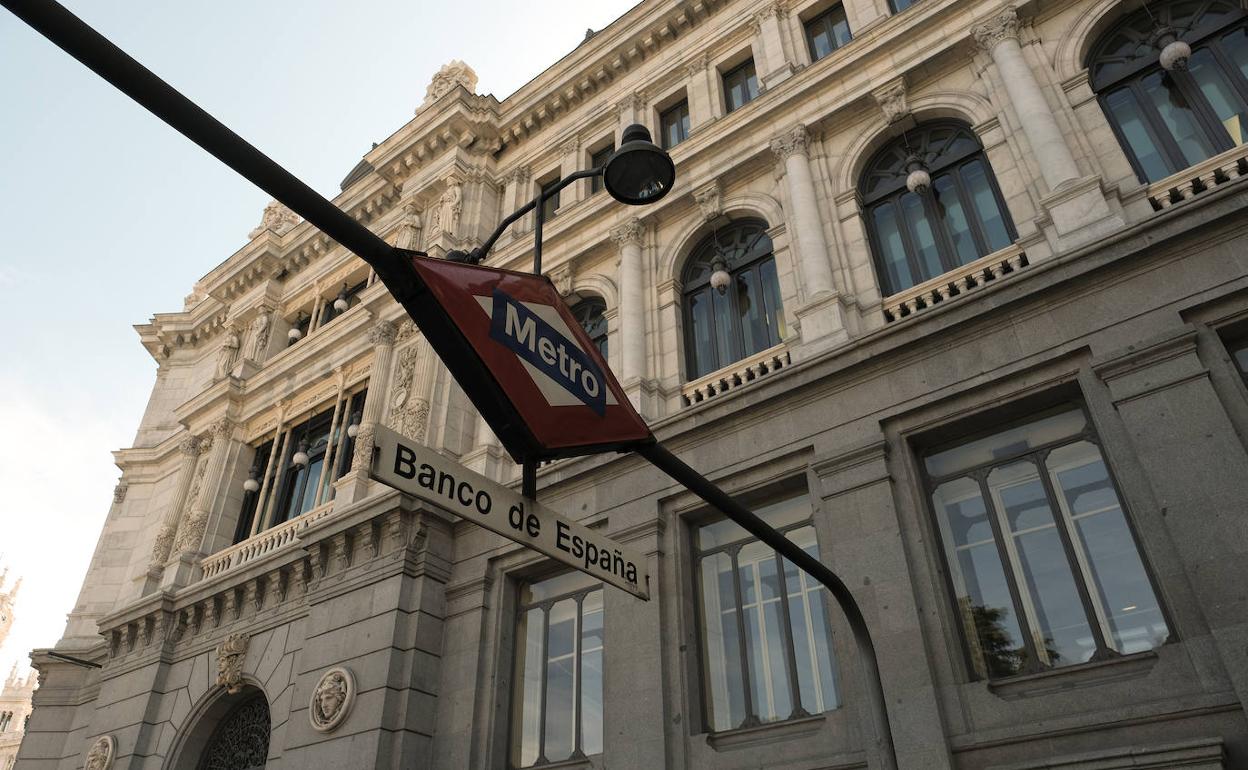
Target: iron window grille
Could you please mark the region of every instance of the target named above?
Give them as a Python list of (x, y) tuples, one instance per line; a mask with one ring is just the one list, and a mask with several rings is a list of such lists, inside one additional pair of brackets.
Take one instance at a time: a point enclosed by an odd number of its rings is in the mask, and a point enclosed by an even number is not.
[[(928, 123), (883, 147), (867, 164), (859, 187), (883, 295), (892, 295), (1013, 244), (1017, 235), (979, 140), (969, 128), (959, 123)], [(925, 193), (911, 192), (906, 185), (910, 162), (917, 157), (930, 172), (930, 187)]]
[[(1089, 60), (1090, 79), (1107, 119), (1139, 179), (1145, 183), (1157, 181), (1248, 141), (1248, 12), (1227, 0), (1212, 0), (1206, 3), (1165, 3), (1127, 15), (1093, 47)], [(1186, 69), (1164, 70), (1159, 63), (1162, 33), (1167, 30), (1191, 46), (1192, 52)]]
[(852, 36), (844, 9), (841, 5), (836, 5), (805, 22), (804, 26), (810, 55), (812, 62), (820, 60), (850, 41)]
[[(611, 143), (599, 150), (592, 153), (590, 160), (590, 168), (599, 168), (603, 167), (615, 151), (614, 143)], [(591, 194), (595, 194), (604, 189), (603, 182), (603, 175), (596, 175), (591, 178)]]
[(683, 100), (677, 104), (663, 111), (660, 115), (660, 141), (663, 149), (668, 150), (687, 139), (691, 129), (690, 117), (687, 100)]
[[(787, 334), (772, 244), (764, 220), (740, 219), (707, 237), (693, 250), (682, 274), (687, 377), (693, 380), (780, 343)], [(723, 295), (711, 285), (711, 277), (720, 264), (732, 277)]]
[[(333, 499), (334, 491), (332, 484), (350, 470), (355, 442), (346, 429), (361, 414), (368, 390), (362, 389), (345, 395), (332, 407), (322, 411), (303, 422), (289, 427), (256, 448), (253, 464), (263, 474), (258, 492), (245, 492), (234, 536), (235, 544), (257, 533), (300, 515)], [(308, 462), (302, 466), (293, 465), (293, 458), (305, 443)], [(275, 440), (281, 448), (278, 457), (273, 456)]]
[[(695, 577), (702, 659), (705, 723), (709, 731), (720, 732), (811, 715), (840, 707), (840, 701), (825, 588), (730, 520), (720, 520), (694, 528)], [(813, 556), (819, 556), (808, 498), (799, 496), (758, 508), (758, 515)]]
[(603, 658), (605, 647), (603, 597), (602, 585), (577, 571), (521, 586), (518, 606), (511, 733), (511, 768), (527, 768), (601, 753), (603, 744)]
[(755, 99), (759, 95), (758, 83), (753, 59), (750, 59), (726, 72), (722, 75), (726, 113), (731, 113)]
[(925, 453), (922, 464), (926, 491), (944, 554), (947, 586), (959, 619), (968, 665), (975, 678), (993, 678), (1037, 672), (1154, 649), (1171, 637), (1167, 620), (1093, 427), (1081, 406), (1067, 405), (989, 434)]

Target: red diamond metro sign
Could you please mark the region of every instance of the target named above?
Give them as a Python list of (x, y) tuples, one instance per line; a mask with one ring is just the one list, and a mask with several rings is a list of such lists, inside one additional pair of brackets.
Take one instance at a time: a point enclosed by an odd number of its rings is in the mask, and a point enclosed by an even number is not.
[[(403, 302), (410, 313), (418, 305), (419, 323), (430, 342), (516, 462), (632, 448), (653, 439), (646, 424), (636, 412), (596, 348), (547, 277), (412, 255), (412, 263), (429, 293)], [(429, 321), (459, 334), (439, 334), (425, 327)]]

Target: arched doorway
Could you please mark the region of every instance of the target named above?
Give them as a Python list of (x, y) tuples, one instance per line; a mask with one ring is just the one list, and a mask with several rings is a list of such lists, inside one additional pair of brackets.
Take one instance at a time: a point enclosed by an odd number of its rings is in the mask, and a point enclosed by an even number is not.
[(206, 705), (185, 736), (175, 754), (176, 758), (168, 767), (178, 770), (257, 770), (265, 766), (268, 754), (271, 725), (269, 704), (263, 692), (256, 687), (249, 687), (235, 695), (223, 694)]

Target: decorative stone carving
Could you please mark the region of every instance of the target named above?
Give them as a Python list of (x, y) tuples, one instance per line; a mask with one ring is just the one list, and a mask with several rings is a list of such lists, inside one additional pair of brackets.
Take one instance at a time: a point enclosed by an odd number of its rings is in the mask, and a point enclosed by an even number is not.
[(214, 378), (219, 380), (225, 378), (233, 365), (240, 347), (240, 340), (237, 328), (232, 326), (226, 331), (224, 340), (217, 356)]
[(187, 457), (197, 457), (202, 453), (203, 449), (200, 438), (194, 435), (188, 435), (180, 441), (178, 447), (181, 454)]
[(909, 115), (906, 84), (903, 76), (890, 81), (881, 87), (872, 91), (872, 96), (880, 108), (889, 124), (896, 122)]
[(403, 206), (403, 213), (396, 240), (396, 246), (403, 249), (414, 250), (418, 249), (420, 244), (420, 238), (423, 225), (416, 202), (410, 199)]
[(710, 62), (710, 58), (709, 54), (705, 52), (696, 56), (685, 65), (686, 75), (691, 78), (695, 77), (705, 72), (709, 66)]
[(618, 246), (622, 246), (628, 243), (640, 243), (644, 230), (644, 226), (640, 218), (632, 217), (614, 228), (610, 232), (610, 237)]
[(250, 638), (248, 633), (234, 633), (229, 636), (216, 647), (217, 659), (217, 673), (215, 684), (224, 687), (229, 694), (235, 694), (241, 691), (244, 685), (243, 680), (243, 669)]
[(114, 736), (106, 735), (97, 738), (91, 745), (87, 753), (83, 770), (108, 770), (113, 766), (116, 753), (116, 742)]
[(253, 320), (249, 326), (247, 334), (247, 343), (245, 349), (245, 357), (257, 363), (263, 363), (267, 351), (272, 322), (271, 313), (267, 308), (262, 308), (258, 315)]
[(378, 321), (370, 328), (368, 336), (369, 342), (374, 345), (393, 345), (395, 341), (397, 332), (396, 326), (391, 322), (383, 319)]
[(459, 222), (462, 211), (463, 192), (461, 183), (453, 178), (442, 195), (440, 200), (442, 208), (441, 229), (453, 235), (457, 235)]
[(799, 124), (794, 127), (776, 136), (771, 140), (770, 148), (774, 155), (782, 162), (795, 154), (808, 155), (809, 147), (809, 134), (804, 124)]
[(573, 155), (579, 152), (580, 146), (581, 146), (579, 138), (574, 136), (563, 141), (559, 146), (558, 150), (561, 156)]
[(313, 692), (309, 706), (309, 717), (313, 729), (322, 732), (330, 732), (340, 725), (346, 718), (353, 706), (356, 695), (356, 685), (352, 671), (343, 667), (336, 667), (326, 672), (320, 679)]
[(394, 343), (398, 344), (410, 339), (416, 332), (415, 324), (408, 318), (404, 318), (398, 323)]
[(123, 502), (126, 496), (128, 489), (128, 484), (123, 481), (119, 481), (114, 490), (113, 495), (113, 500), (114, 504), (119, 504)]
[(248, 234), (249, 239), (254, 239), (269, 229), (279, 236), (284, 235), (295, 227), (302, 220), (296, 214), (283, 204), (274, 200), (265, 207), (260, 224)]
[[(415, 395), (416, 389), (424, 383), (415, 383), (415, 374), (422, 355), (426, 355), (427, 344), (423, 339), (405, 348), (400, 354), (394, 377), (390, 389), (391, 397), (389, 426), (401, 434), (419, 442), (423, 439), (430, 411), (428, 400)], [(371, 457), (362, 458), (366, 463)]]
[(531, 169), (527, 166), (519, 166), (511, 171), (507, 178), (511, 181), (513, 181), (518, 185), (522, 185), (527, 183), (531, 177)]
[(972, 28), (972, 33), (978, 44), (984, 51), (989, 52), (999, 43), (1008, 39), (1017, 39), (1019, 32), (1019, 20), (1016, 11), (1012, 8), (1006, 8), (999, 14)]
[(620, 101), (615, 104), (615, 109), (618, 115), (634, 115), (645, 109), (646, 103), (645, 95), (639, 91), (635, 91), (625, 95)]
[(548, 276), (561, 296), (566, 297), (571, 293), (572, 287), (573, 275), (572, 264), (569, 262), (560, 265), (548, 272)]
[(474, 93), (478, 79), (474, 70), (462, 61), (458, 60), (454, 60), (442, 66), (432, 79), (427, 89), (424, 100), (418, 108), (417, 112), (437, 100), (457, 86), (462, 86), (470, 93)]
[(722, 199), (722, 188), (717, 180), (694, 191), (694, 197), (701, 211), (704, 220), (709, 221), (723, 214)]

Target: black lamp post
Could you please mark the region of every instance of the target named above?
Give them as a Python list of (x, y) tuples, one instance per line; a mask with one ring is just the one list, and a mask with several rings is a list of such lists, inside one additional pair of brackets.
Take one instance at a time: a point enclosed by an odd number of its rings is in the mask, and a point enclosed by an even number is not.
[(648, 129), (639, 124), (631, 124), (623, 132), (621, 145), (611, 156), (603, 166), (574, 172), (562, 178), (556, 183), (540, 191), (536, 197), (504, 219), (482, 245), (468, 252), (457, 250), (449, 251), (446, 257), (449, 261), (477, 264), (483, 261), (499, 237), (510, 225), (530, 211), (535, 211), (534, 242), (534, 274), (541, 274), (542, 234), (545, 217), (543, 203), (576, 180), (602, 175), (604, 187), (613, 198), (627, 205), (644, 205), (656, 202), (669, 192), (675, 180), (675, 166), (668, 153), (653, 143)]

